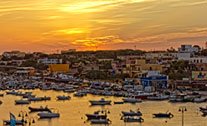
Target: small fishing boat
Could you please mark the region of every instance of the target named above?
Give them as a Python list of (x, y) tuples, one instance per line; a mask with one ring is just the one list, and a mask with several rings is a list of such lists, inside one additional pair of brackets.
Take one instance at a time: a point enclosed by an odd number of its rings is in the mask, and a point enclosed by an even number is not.
[(50, 97), (45, 96), (40, 98), (44, 101), (51, 100), (51, 97)]
[(3, 97), (4, 95), (5, 94), (0, 94), (0, 97)]
[(144, 122), (144, 119), (140, 117), (139, 118), (135, 117), (127, 116), (128, 117), (124, 117), (124, 122), (137, 122), (141, 123)]
[(68, 89), (63, 91), (66, 93), (72, 93), (76, 91), (73, 89)]
[(201, 110), (201, 111), (204, 117), (205, 116), (207, 115), (207, 110)]
[(40, 97), (31, 97), (27, 99), (30, 101), (42, 101), (42, 98)]
[(173, 118), (175, 116), (171, 113), (156, 113), (158, 114), (153, 114), (155, 118)]
[(150, 100), (165, 100), (169, 98), (169, 96), (161, 95), (159, 96), (148, 96), (147, 99)]
[(200, 103), (205, 101), (205, 98), (195, 98), (193, 101), (197, 103)]
[(130, 112), (126, 112), (122, 111), (123, 116), (142, 116), (142, 114), (138, 109), (137, 112), (135, 112), (132, 110), (128, 111)]
[(45, 107), (40, 106), (39, 108), (28, 107), (28, 109), (32, 112), (43, 112), (44, 111), (51, 112), (51, 111), (47, 106)]
[(107, 115), (106, 117), (106, 114), (100, 114), (100, 111), (96, 111), (96, 112), (93, 113), (95, 114), (86, 114), (86, 115), (88, 119), (88, 120), (97, 119), (106, 119)]
[(45, 113), (38, 113), (38, 116), (41, 118), (55, 118), (60, 117), (60, 114), (58, 113), (49, 112)]
[(142, 102), (142, 100), (140, 99), (135, 99), (134, 97), (132, 98), (123, 98), (122, 100), (125, 102), (131, 103), (135, 103)]
[[(21, 120), (16, 120), (16, 123), (14, 124), (18, 125), (22, 125), (23, 126), (24, 122)], [(6, 125), (10, 125), (11, 123), (11, 121), (9, 120), (3, 120), (3, 124)]]
[(124, 102), (121, 102), (117, 101), (119, 102), (114, 102), (114, 104), (124, 104)]
[(92, 104), (90, 105), (110, 105), (111, 103), (111, 101), (107, 101), (103, 98), (100, 99), (102, 100), (96, 101), (88, 101)]
[(63, 87), (55, 87), (54, 90), (57, 91), (64, 91), (66, 89)]
[(51, 90), (51, 88), (49, 87), (43, 87), (39, 89), (43, 90)]
[(78, 92), (73, 95), (76, 97), (81, 97), (86, 96), (86, 93)]
[(37, 96), (35, 95), (29, 94), (25, 94), (21, 97), (26, 98), (33, 98)]
[(136, 100), (137, 99), (141, 99), (143, 100), (147, 99), (148, 96), (152, 96), (153, 94), (152, 93), (148, 93), (139, 91), (140, 92), (136, 92), (139, 94), (135, 95)]
[(113, 96), (113, 93), (109, 91), (103, 93), (105, 94), (103, 95), (108, 96)]
[(19, 93), (14, 90), (11, 91), (7, 91), (6, 94), (9, 95), (9, 94), (12, 95), (17, 95)]
[(60, 100), (70, 100), (72, 98), (69, 96), (57, 96), (57, 99)]
[(110, 124), (111, 121), (108, 119), (93, 119), (92, 121), (91, 119), (91, 124)]
[(200, 111), (207, 111), (207, 105), (204, 109), (204, 107), (200, 107)]
[(26, 100), (15, 100), (15, 103), (18, 104), (30, 104), (30, 101)]

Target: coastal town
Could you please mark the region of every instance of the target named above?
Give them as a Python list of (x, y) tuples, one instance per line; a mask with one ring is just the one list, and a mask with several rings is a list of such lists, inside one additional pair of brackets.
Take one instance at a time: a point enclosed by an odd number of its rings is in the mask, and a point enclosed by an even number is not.
[[(63, 50), (54, 54), (46, 54), (39, 52), (28, 53), (17, 51), (4, 52), (0, 57), (0, 97), (7, 96), (15, 100), (9, 103), (19, 106), (26, 108), (32, 112), (40, 112), (34, 116), (40, 118), (62, 118), (62, 112), (54, 112), (50, 107), (45, 106), (55, 99), (54, 105), (59, 103), (56, 101), (73, 101), (74, 98), (87, 98), (87, 104), (90, 106), (106, 106), (110, 105), (115, 106), (130, 104), (127, 109), (120, 110), (122, 115), (121, 120), (124, 120), (126, 126), (126, 122), (137, 122), (143, 124), (148, 120), (143, 118), (142, 108), (138, 105), (146, 102), (146, 106), (154, 105), (146, 101), (155, 102), (159, 102), (165, 104), (177, 104), (182, 107), (177, 107), (183, 114), (189, 108), (182, 105), (187, 103), (196, 104), (197, 113), (199, 118), (206, 119), (207, 112), (207, 108), (206, 104), (207, 100), (207, 48), (203, 48), (197, 45), (182, 45), (177, 49), (171, 48), (164, 51), (145, 51), (132, 49), (107, 51), (76, 51), (75, 49)], [(101, 108), (93, 113), (84, 113), (79, 118), (87, 118), (87, 122), (83, 120), (82, 125), (90, 123), (95, 124), (109, 124), (113, 125), (113, 120), (109, 119), (110, 108)], [(25, 112), (20, 113), (21, 120), (16, 120), (16, 124), (23, 125), (32, 125), (37, 121), (34, 117), (26, 119), (25, 115), (28, 115), (26, 110), (20, 110)], [(146, 113), (154, 116), (154, 118), (176, 118), (175, 114), (171, 112), (161, 113), (159, 111), (156, 113)], [(4, 125), (10, 125), (11, 121), (7, 120), (3, 120)], [(8, 104), (0, 98), (1, 105)], [(51, 94), (57, 94), (54, 96), (49, 94), (47, 91), (52, 91)], [(58, 105), (55, 109), (61, 109)], [(169, 109), (165, 105), (163, 108)], [(170, 121), (165, 121), (166, 125)], [(40, 107), (40, 103), (44, 102)], [(66, 102), (61, 103), (66, 105)], [(182, 118), (183, 123), (184, 125), (184, 119)]]
[[(202, 48), (196, 45), (181, 45), (181, 47), (177, 49), (171, 48), (165, 51), (150, 51), (132, 50), (130, 49), (126, 50), (104, 51), (77, 51), (74, 49), (64, 50), (59, 53), (51, 54), (45, 54), (40, 52), (26, 53), (18, 51), (4, 52), (0, 57), (0, 70), (2, 75), (15, 75), (30, 78), (38, 78), (47, 81), (62, 81), (68, 79), (63, 77), (77, 78), (89, 82), (91, 81), (115, 83), (120, 86), (127, 85), (135, 85), (144, 91), (152, 92), (157, 90), (164, 89), (188, 89), (197, 91), (200, 90), (207, 90), (207, 49)], [(64, 75), (62, 78), (57, 75)]]

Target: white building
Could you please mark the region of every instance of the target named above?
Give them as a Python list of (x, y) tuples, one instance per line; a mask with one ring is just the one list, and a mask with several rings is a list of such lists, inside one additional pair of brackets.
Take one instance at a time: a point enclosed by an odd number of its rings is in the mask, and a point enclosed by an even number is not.
[(16, 51), (13, 51), (9, 52), (5, 52), (1, 55), (5, 57), (10, 57), (14, 56), (19, 57), (25, 57), (25, 53), (24, 52)]
[(62, 64), (62, 59), (50, 59), (44, 58), (46, 59), (38, 59), (38, 63), (51, 64)]
[(190, 60), (191, 63), (207, 63), (207, 57), (192, 57)]
[(194, 47), (191, 45), (182, 45), (180, 46), (182, 47), (178, 48), (178, 52), (181, 53), (190, 53), (199, 52), (199, 48), (198, 47)]
[(162, 75), (160, 73), (160, 71), (144, 71), (144, 70), (141, 72), (146, 73), (146, 77), (158, 76)]
[(191, 60), (191, 53), (177, 53), (177, 56), (176, 56), (178, 60), (187, 60), (187, 61)]

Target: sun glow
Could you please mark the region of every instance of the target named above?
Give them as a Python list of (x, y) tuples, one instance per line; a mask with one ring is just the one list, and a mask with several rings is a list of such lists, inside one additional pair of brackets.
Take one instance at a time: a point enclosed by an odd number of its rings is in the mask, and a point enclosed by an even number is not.
[(205, 16), (207, 1), (205, 0), (123, 0), (33, 0), (29, 1), (21, 0), (16, 1), (12, 0), (0, 0), (0, 51), (11, 50), (36, 51), (47, 50), (43, 52), (65, 48), (75, 48), (78, 50), (97, 49), (114, 49), (133, 48), (135, 44), (137, 48), (149, 50), (153, 48), (154, 49), (173, 47), (177, 47), (181, 44), (196, 44), (200, 45), (207, 40), (207, 17)]

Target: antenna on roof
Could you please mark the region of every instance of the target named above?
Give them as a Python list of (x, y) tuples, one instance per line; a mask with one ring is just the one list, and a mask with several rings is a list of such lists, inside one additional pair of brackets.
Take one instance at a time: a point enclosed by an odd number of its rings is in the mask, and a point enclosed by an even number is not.
[(205, 47), (207, 50), (207, 40), (205, 44), (206, 47)]

